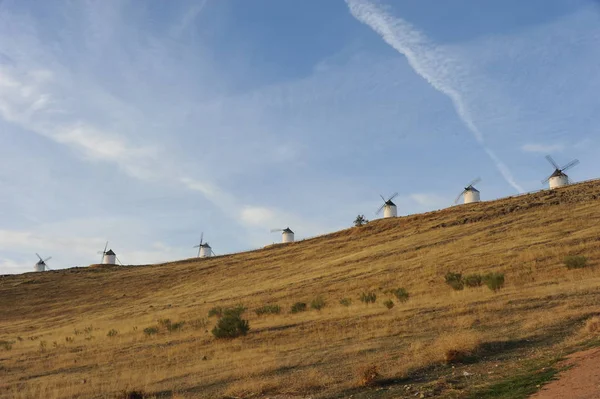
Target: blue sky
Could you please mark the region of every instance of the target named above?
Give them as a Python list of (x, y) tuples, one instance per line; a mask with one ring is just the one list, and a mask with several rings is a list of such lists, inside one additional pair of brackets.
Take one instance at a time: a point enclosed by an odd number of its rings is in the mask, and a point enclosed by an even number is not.
[(217, 254), (254, 249), (279, 240), (269, 229), (290, 226), (300, 239), (348, 227), (359, 212), (371, 220), (383, 196), (397, 191), (400, 216), (448, 207), (466, 183), (480, 175), (482, 199), (487, 200), (542, 188), (540, 181), (553, 171), (543, 158), (548, 153), (564, 164), (577, 157), (582, 163), (569, 174), (576, 181), (599, 177), (600, 91), (600, 4), (590, 0), (544, 0), (489, 2), (474, 0), (434, 1), (318, 0), (94, 1), (57, 1), (0, 0), (0, 274), (32, 271), (36, 252), (53, 258), (49, 267), (60, 268), (96, 263), (106, 240), (125, 264), (137, 264), (190, 258), (202, 231)]

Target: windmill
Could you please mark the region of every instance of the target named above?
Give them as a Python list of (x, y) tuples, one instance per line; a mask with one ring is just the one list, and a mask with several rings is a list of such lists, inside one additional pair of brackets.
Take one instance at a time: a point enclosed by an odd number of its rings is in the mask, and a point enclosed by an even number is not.
[(397, 197), (399, 193), (394, 193), (394, 194), (387, 199), (387, 201), (381, 194), (380, 196), (383, 201), (383, 203), (380, 208), (376, 211), (376, 215), (380, 214), (383, 209), (384, 214), (384, 218), (395, 217), (397, 216), (397, 209), (396, 205), (393, 201), (393, 199)]
[(282, 243), (286, 243), (293, 242), (294, 240), (294, 232), (288, 227), (284, 228), (286, 229), (271, 229), (271, 233), (276, 232), (282, 232)]
[(49, 257), (45, 259), (43, 259), (37, 252), (36, 255), (39, 259), (34, 268), (34, 271), (38, 272), (42, 272), (46, 270), (46, 269), (50, 270), (50, 268), (45, 263), (53, 257)]
[(458, 203), (462, 195), (464, 199), (464, 204), (472, 203), (480, 201), (480, 192), (473, 186), (481, 181), (480, 177), (476, 179), (470, 182), (459, 195), (455, 200), (455, 204), (459, 204)]
[(98, 254), (101, 254), (101, 264), (114, 265), (118, 262), (118, 263), (122, 265), (121, 261), (118, 259), (116, 254), (112, 249), (108, 249), (108, 240), (105, 245), (105, 247), (103, 251), (99, 251)]
[(546, 157), (547, 161), (555, 168), (555, 172), (546, 179), (542, 181), (542, 185), (543, 184), (549, 183), (549, 188), (552, 189), (565, 186), (571, 183), (570, 179), (564, 172), (569, 169), (579, 164), (579, 160), (576, 159), (570, 162), (561, 169), (549, 154)]
[(198, 253), (197, 257), (203, 258), (205, 257), (209, 257), (215, 255), (216, 255), (208, 243), (203, 241), (203, 232), (201, 235), (200, 243), (192, 248), (198, 248)]

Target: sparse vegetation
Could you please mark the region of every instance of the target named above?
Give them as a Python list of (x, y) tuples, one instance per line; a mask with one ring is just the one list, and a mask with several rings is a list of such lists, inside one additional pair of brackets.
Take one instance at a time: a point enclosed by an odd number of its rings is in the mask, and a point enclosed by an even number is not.
[(470, 288), (480, 287), (483, 283), (483, 279), (481, 275), (479, 274), (471, 274), (464, 277), (464, 285), (465, 285)]
[(146, 336), (150, 336), (158, 334), (159, 330), (159, 328), (154, 326), (155, 327), (150, 327), (144, 328), (144, 330), (143, 331)]
[(208, 325), (208, 321), (206, 319), (202, 318), (198, 319), (196, 319), (191, 321), (189, 324), (193, 329), (197, 330), (202, 329), (206, 329)]
[(352, 304), (352, 300), (349, 298), (343, 298), (340, 300), (340, 304), (343, 306), (347, 307), (351, 305)]
[(392, 300), (388, 299), (389, 300), (384, 301), (384, 306), (386, 306), (386, 308), (391, 309), (394, 307), (394, 302)]
[(45, 351), (47, 348), (47, 342), (43, 340), (39, 342), (39, 347), (40, 351), (45, 352)]
[(7, 351), (11, 350), (14, 343), (13, 341), (1, 340), (0, 341), (0, 348), (2, 348), (6, 351)]
[(113, 329), (112, 329), (108, 331), (107, 336), (109, 337), (113, 337), (117, 336), (119, 332), (117, 330)]
[(291, 313), (296, 313), (303, 312), (307, 310), (307, 304), (303, 302), (295, 302), (291, 307)]
[(223, 308), (221, 307), (212, 307), (208, 312), (208, 317), (221, 317), (223, 312)]
[(584, 256), (576, 256), (572, 255), (574, 256), (568, 256), (564, 258), (563, 262), (568, 269), (576, 269), (585, 268), (587, 265), (588, 259)]
[(241, 312), (230, 309), (223, 312), (223, 316), (218, 321), (216, 325), (211, 332), (216, 338), (223, 339), (229, 339), (236, 338), (240, 336), (245, 336), (250, 329), (248, 321), (241, 318)]
[(484, 274), (483, 280), (487, 287), (491, 290), (495, 292), (499, 290), (504, 287), (505, 279), (504, 273), (494, 272), (493, 272), (485, 275)]
[(366, 304), (373, 303), (375, 303), (377, 298), (376, 294), (373, 292), (362, 292), (359, 297), (360, 301)]
[(364, 367), (363, 367), (358, 370), (358, 385), (362, 387), (368, 387), (376, 385), (377, 381), (380, 377), (379, 371), (377, 365), (369, 365)]
[(281, 308), (279, 305), (273, 304), (268, 304), (270, 305), (265, 305), (259, 308), (255, 309), (255, 312), (257, 316), (267, 315), (272, 314), (278, 314), (281, 312)]
[(455, 290), (463, 290), (464, 288), (464, 283), (462, 279), (462, 273), (448, 272), (445, 276), (445, 280), (446, 284), (453, 288)]
[(409, 294), (407, 290), (403, 288), (398, 288), (391, 291), (391, 293), (396, 297), (399, 302), (405, 302), (409, 300)]
[(311, 301), (311, 305), (310, 305), (312, 309), (319, 310), (323, 309), (325, 307), (326, 303), (323, 297), (322, 296), (318, 296)]
[(127, 391), (124, 391), (119, 395), (117, 399), (148, 399), (150, 396), (143, 391), (139, 390), (134, 390), (130, 391), (126, 390)]
[(65, 342), (68, 343), (73, 343), (74, 341), (74, 337), (67, 336), (66, 338), (65, 336)]
[(366, 216), (362, 215), (359, 214), (353, 222), (355, 227), (360, 227), (367, 224), (369, 221), (364, 217)]

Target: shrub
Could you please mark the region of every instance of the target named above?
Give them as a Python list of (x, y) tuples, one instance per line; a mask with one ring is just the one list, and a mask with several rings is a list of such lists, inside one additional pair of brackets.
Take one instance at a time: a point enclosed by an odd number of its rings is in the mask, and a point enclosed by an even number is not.
[(396, 298), (397, 298), (399, 302), (404, 302), (408, 301), (409, 297), (409, 294), (406, 289), (402, 288), (398, 288), (396, 289), (391, 291)]
[(158, 320), (158, 324), (163, 327), (168, 327), (171, 323), (170, 319), (166, 318), (168, 319), (160, 319)]
[(189, 325), (194, 329), (204, 329), (208, 326), (208, 322), (206, 319), (202, 318), (203, 319), (197, 319), (190, 322)]
[(352, 301), (350, 298), (344, 298), (340, 300), (340, 304), (347, 307), (351, 305)]
[(218, 321), (216, 326), (212, 329), (212, 333), (216, 338), (223, 339), (230, 339), (246, 335), (250, 328), (247, 320), (243, 320), (240, 313), (232, 312), (224, 312), (222, 317)]
[(455, 290), (463, 290), (464, 288), (464, 283), (462, 279), (462, 274), (460, 273), (448, 272), (445, 276), (445, 282)]
[(394, 303), (393, 301), (388, 299), (388, 300), (385, 301), (384, 304), (388, 309), (392, 309), (394, 307)]
[(360, 227), (368, 223), (369, 221), (363, 216), (365, 215), (358, 215), (354, 221), (355, 222), (353, 222), (356, 227)]
[(110, 329), (112, 330), (108, 331), (107, 336), (110, 337), (114, 337), (118, 335), (118, 331), (114, 329)]
[(145, 335), (150, 336), (158, 334), (159, 330), (158, 327), (147, 327), (146, 329), (145, 327), (143, 331)]
[(471, 288), (478, 287), (482, 285), (483, 279), (481, 275), (479, 274), (472, 274), (464, 277), (464, 283), (467, 287)]
[(221, 307), (212, 307), (208, 312), (208, 317), (212, 317), (215, 316), (220, 318), (222, 316), (223, 308)]
[(68, 343), (72, 343), (74, 342), (74, 338), (69, 336), (67, 336), (66, 338), (65, 336), (65, 341)]
[(587, 258), (584, 256), (566, 256), (563, 261), (565, 265), (568, 269), (576, 269), (583, 268), (587, 266)]
[(491, 290), (495, 292), (499, 290), (504, 287), (505, 278), (504, 273), (503, 273), (494, 272), (486, 274), (483, 278), (483, 280), (487, 287)]
[(44, 352), (46, 350), (47, 346), (47, 342), (45, 341), (40, 341), (39, 346), (40, 347), (40, 351)]
[(275, 304), (276, 305), (270, 304), (272, 305), (265, 305), (259, 308), (255, 309), (255, 312), (257, 316), (259, 316), (269, 314), (278, 314), (282, 311), (280, 306)]
[(325, 307), (326, 304), (324, 299), (320, 296), (318, 296), (311, 301), (311, 308), (316, 310), (320, 310)]
[(586, 321), (585, 328), (586, 331), (590, 333), (599, 333), (600, 331), (600, 317), (596, 316), (594, 316)]
[(307, 304), (303, 302), (297, 302), (293, 304), (291, 308), (291, 313), (296, 313), (303, 312), (307, 310)]
[(89, 334), (93, 332), (93, 326), (91, 325), (89, 326), (88, 326), (84, 328), (84, 332), (85, 334)]
[(361, 302), (368, 304), (371, 303), (375, 303), (376, 301), (377, 296), (376, 295), (374, 292), (370, 292), (366, 293), (364, 292), (360, 294), (360, 298)]
[(142, 391), (132, 390), (134, 391), (124, 391), (116, 398), (121, 399), (145, 399), (150, 397), (149, 395)]
[(380, 376), (377, 365), (369, 365), (358, 370), (358, 386), (371, 386), (375, 385)]
[(185, 321), (181, 321), (174, 323), (170, 323), (166, 325), (166, 327), (169, 332), (173, 332), (182, 330), (184, 325), (185, 325)]
[(12, 346), (14, 342), (10, 341), (2, 340), (0, 340), (0, 348), (2, 348), (6, 351), (8, 351), (12, 349)]

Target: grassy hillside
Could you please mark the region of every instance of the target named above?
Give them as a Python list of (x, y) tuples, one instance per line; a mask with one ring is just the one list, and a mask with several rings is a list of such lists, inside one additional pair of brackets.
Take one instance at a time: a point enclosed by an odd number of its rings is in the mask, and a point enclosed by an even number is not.
[[(141, 267), (82, 268), (0, 277), (0, 393), (1, 398), (113, 398), (124, 390), (140, 390), (164, 398), (275, 397), (390, 398), (405, 397), (523, 397), (554, 374), (553, 363), (559, 355), (596, 340), (589, 319), (600, 313), (600, 181), (498, 201), (461, 206), (420, 215), (378, 221), (314, 239), (228, 256)], [(244, 304), (251, 329), (247, 336), (231, 340), (216, 340), (210, 332), (217, 319), (206, 315), (212, 307)], [(455, 291), (443, 281), (448, 271), (470, 273), (504, 272), (505, 287), (496, 293), (484, 286)], [(327, 304), (323, 309), (290, 314), (290, 306), (299, 301), (309, 303), (320, 295)], [(587, 256), (589, 267), (568, 270), (562, 262), (566, 255)], [(280, 315), (257, 316), (253, 310), (269, 303), (282, 306)], [(370, 367), (378, 372), (373, 387), (360, 387), (362, 373)], [(389, 290), (404, 288), (410, 293), (408, 302), (399, 302)], [(376, 303), (366, 305), (358, 299), (362, 292), (375, 292)], [(183, 327), (170, 332), (160, 320), (185, 321)], [(147, 335), (143, 330), (158, 325), (158, 334)], [(389, 310), (383, 303), (390, 298), (396, 305)], [(339, 303), (342, 298), (352, 299), (349, 307)]]

